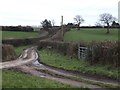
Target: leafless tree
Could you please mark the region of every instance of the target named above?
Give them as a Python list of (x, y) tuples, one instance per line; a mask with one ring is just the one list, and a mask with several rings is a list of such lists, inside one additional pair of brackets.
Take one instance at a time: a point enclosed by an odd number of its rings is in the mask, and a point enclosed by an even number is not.
[(110, 24), (117, 19), (110, 14), (108, 13), (102, 13), (104, 14), (100, 14), (100, 21), (107, 25), (107, 32), (105, 33), (109, 34), (110, 33), (110, 29), (109, 31), (110, 27)]
[(78, 30), (80, 30), (80, 26), (84, 21), (84, 20), (80, 15), (76, 15), (74, 18), (74, 20), (75, 20), (77, 24)]

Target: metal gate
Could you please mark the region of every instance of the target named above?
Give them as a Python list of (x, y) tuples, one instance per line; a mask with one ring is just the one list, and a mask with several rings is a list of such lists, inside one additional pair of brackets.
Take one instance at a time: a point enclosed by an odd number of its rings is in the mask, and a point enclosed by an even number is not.
[(86, 58), (87, 52), (87, 47), (78, 47), (78, 59), (80, 59), (84, 60)]

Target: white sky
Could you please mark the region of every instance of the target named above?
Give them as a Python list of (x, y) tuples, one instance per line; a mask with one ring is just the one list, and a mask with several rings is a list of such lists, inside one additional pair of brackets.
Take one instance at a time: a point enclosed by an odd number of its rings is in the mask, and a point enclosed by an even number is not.
[(64, 23), (67, 24), (68, 22), (72, 22), (73, 24), (74, 20), (73, 19), (75, 15), (81, 15), (85, 20), (85, 22), (81, 25), (94, 25), (96, 21), (97, 22), (99, 18), (99, 14), (106, 13), (104, 12), (112, 14), (114, 17), (118, 18), (118, 1), (120, 1), (120, 0), (0, 0), (0, 25), (40, 25), (40, 22), (44, 20), (45, 19), (51, 20), (54, 19), (56, 23), (54, 24), (56, 25), (60, 25), (61, 17), (62, 14), (64, 17)]

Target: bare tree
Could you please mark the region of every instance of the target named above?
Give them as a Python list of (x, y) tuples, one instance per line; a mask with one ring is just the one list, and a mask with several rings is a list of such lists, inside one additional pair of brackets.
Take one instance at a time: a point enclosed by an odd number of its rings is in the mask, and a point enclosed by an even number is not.
[(74, 18), (74, 20), (75, 20), (77, 24), (78, 30), (80, 30), (80, 26), (84, 21), (84, 20), (80, 15), (76, 15)]
[(110, 14), (108, 13), (102, 13), (104, 14), (100, 14), (100, 21), (107, 25), (107, 32), (105, 33), (109, 34), (110, 33), (110, 29), (109, 31), (110, 27), (110, 24), (117, 19)]

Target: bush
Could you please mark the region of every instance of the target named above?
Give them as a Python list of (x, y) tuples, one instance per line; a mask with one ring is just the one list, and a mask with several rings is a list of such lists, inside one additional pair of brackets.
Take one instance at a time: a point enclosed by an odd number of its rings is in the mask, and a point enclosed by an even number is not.
[(14, 47), (12, 45), (8, 45), (4, 44), (2, 46), (2, 61), (4, 62), (5, 61), (14, 60), (16, 57), (15, 50), (14, 52)]
[(37, 42), (38, 49), (51, 47), (51, 49), (58, 50), (56, 51), (61, 52), (65, 55), (69, 55), (71, 57), (76, 57), (77, 53), (76, 55), (77, 49), (77, 43), (66, 42), (56, 41), (45, 40), (41, 40), (38, 44)]
[(112, 65), (118, 67), (120, 64), (120, 60), (118, 59), (120, 47), (118, 46), (119, 44), (119, 42), (117, 41), (114, 42), (108, 41), (104, 42), (92, 42), (88, 45), (87, 56), (86, 58), (89, 63), (93, 65), (94, 64), (100, 64), (107, 65), (105, 64), (109, 65)]

